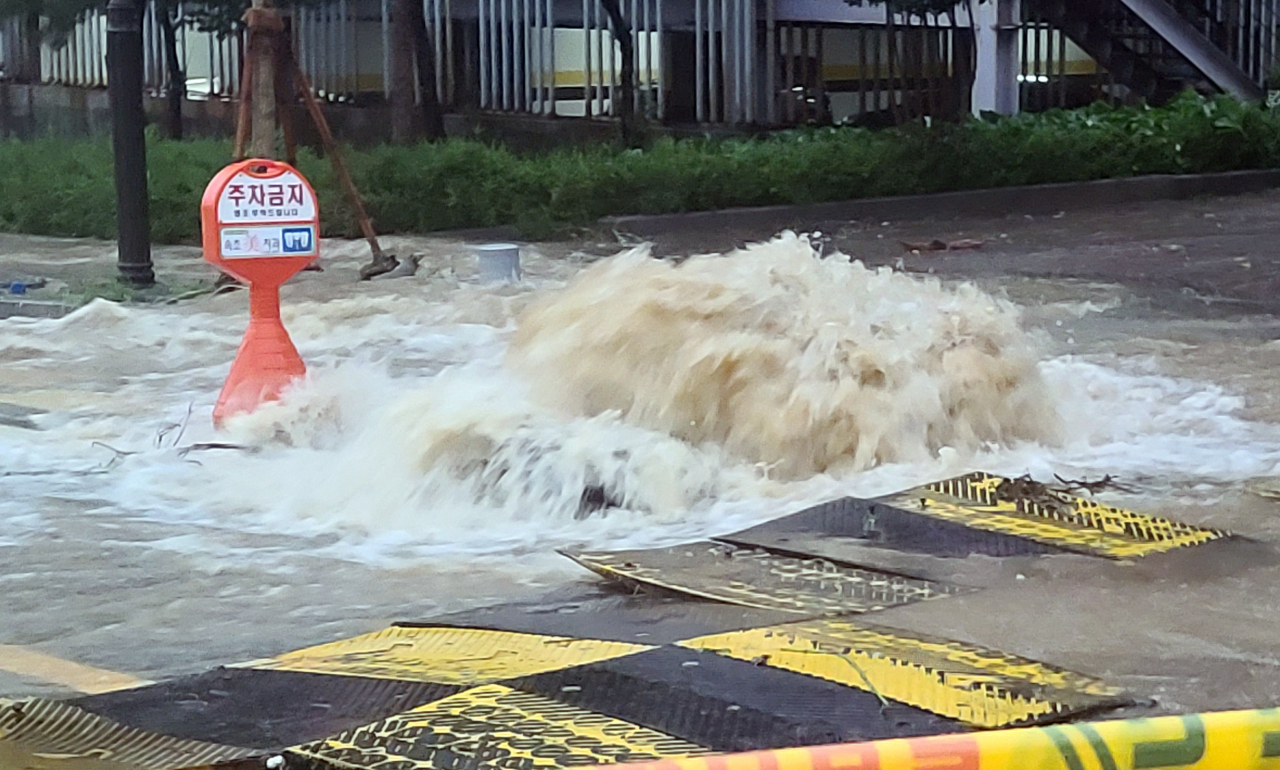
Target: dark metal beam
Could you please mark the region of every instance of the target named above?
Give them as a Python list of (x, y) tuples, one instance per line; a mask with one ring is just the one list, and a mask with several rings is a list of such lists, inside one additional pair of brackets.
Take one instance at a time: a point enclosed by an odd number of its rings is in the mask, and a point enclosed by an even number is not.
[(140, 8), (135, 0), (110, 0), (107, 11), (107, 45), (109, 102), (111, 110), (118, 226), (118, 267), (122, 279), (135, 286), (143, 287), (155, 284), (150, 249), (149, 212), (145, 134), (146, 119), (143, 104), (143, 45)]

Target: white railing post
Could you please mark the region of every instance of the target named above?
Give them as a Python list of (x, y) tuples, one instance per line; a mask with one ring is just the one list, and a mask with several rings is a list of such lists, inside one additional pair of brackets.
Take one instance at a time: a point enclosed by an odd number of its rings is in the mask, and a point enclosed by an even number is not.
[(974, 113), (991, 112), (1007, 115), (1015, 114), (1020, 110), (1018, 74), (1019, 70), (1018, 36), (1021, 23), (1020, 0), (992, 0), (987, 4), (970, 0), (969, 7), (971, 13), (976, 13), (977, 23), (976, 57), (977, 63), (972, 102)]

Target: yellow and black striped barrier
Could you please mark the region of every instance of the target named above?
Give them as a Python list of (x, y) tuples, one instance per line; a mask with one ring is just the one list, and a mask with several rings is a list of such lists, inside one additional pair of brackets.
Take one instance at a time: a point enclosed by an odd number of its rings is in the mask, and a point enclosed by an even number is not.
[(1273, 770), (1280, 767), (1280, 708), (1088, 723), (799, 748), (665, 760), (627, 766), (629, 770), (1157, 770), (1164, 768), (1186, 770)]

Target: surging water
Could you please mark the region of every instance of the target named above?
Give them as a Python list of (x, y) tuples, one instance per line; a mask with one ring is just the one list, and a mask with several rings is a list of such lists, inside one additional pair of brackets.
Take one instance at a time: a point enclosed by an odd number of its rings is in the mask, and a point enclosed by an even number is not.
[(469, 359), (426, 377), (393, 375), (344, 366), (316, 376), (287, 399), (229, 424), (231, 438), (262, 450), (259, 454), (214, 456), (177, 486), (185, 501), (326, 532), (408, 539), (418, 554), (451, 549), (486, 552), (570, 542), (650, 542), (733, 525), (733, 511), (776, 512), (769, 499), (809, 495), (806, 482), (827, 473), (819, 487), (886, 463), (934, 464), (942, 450), (967, 457), (984, 448), (1058, 440), (1059, 419), (1015, 309), (969, 286), (951, 288), (836, 258), (820, 261), (804, 238), (789, 236), (730, 255), (694, 258), (677, 267), (650, 259), (643, 248), (589, 268), (564, 290), (550, 290), (515, 322), (514, 344), (505, 345), (511, 329), (467, 330)]
[(539, 399), (575, 414), (620, 413), (625, 421), (697, 444), (713, 443), (737, 458), (765, 466), (771, 475), (798, 480), (822, 472), (860, 471), (883, 463), (927, 460), (945, 446), (968, 453), (988, 444), (1007, 445), (1021, 440), (1051, 442), (1059, 438), (1059, 419), (1039, 372), (1032, 345), (1018, 325), (1016, 309), (968, 285), (951, 288), (884, 269), (871, 270), (840, 255), (820, 261), (806, 239), (791, 235), (729, 255), (695, 257), (681, 264), (652, 260), (643, 248), (591, 268), (567, 290), (544, 299), (522, 319), (511, 348), (510, 361), (532, 384)]
[[(641, 546), (722, 532), (838, 494), (880, 494), (932, 478), (979, 468), (1010, 473), (1116, 473), (1162, 489), (1272, 474), (1280, 457), (1274, 429), (1240, 420), (1241, 400), (1214, 387), (1139, 370), (1128, 362), (1041, 356), (1039, 343), (1019, 326), (1019, 309), (976, 288), (867, 268), (838, 254), (821, 260), (803, 237), (787, 236), (731, 254), (696, 257), (677, 265), (652, 259), (640, 248), (572, 275), (571, 266), (522, 288), (488, 290), (446, 275), (431, 276), (419, 293), (379, 296), (288, 302), (286, 319), (313, 373), (283, 401), (231, 422), (225, 435), (213, 436), (205, 419), (242, 327), (240, 297), (220, 298), (191, 310), (129, 309), (98, 302), (61, 321), (11, 323), (0, 344), (4, 357), (78, 389), (80, 404), (46, 419), (48, 430), (22, 444), (12, 441), (7, 468), (66, 468), (105, 456), (94, 440), (123, 451), (107, 474), (38, 476), (42, 490), (98, 499), (146, 518), (199, 527), (202, 535), (181, 548), (236, 554), (259, 552), (238, 537), (302, 537), (313, 555), (378, 562), (393, 558), (466, 560), (477, 554), (544, 552), (561, 545)], [(241, 444), (250, 450), (183, 453), (178, 445), (211, 440)], [(187, 424), (183, 438), (155, 432), (163, 421)]]

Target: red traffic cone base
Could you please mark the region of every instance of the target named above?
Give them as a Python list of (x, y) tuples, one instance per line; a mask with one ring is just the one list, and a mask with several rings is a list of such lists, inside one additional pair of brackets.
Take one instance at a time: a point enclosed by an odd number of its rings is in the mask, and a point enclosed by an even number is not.
[(251, 298), (251, 316), (249, 325), (230, 372), (217, 401), (213, 414), (214, 425), (220, 427), (228, 416), (254, 411), (262, 402), (278, 399), (289, 385), (306, 374), (306, 367), (283, 325), (279, 313), (278, 287), (262, 287), (252, 286), (250, 290)]

